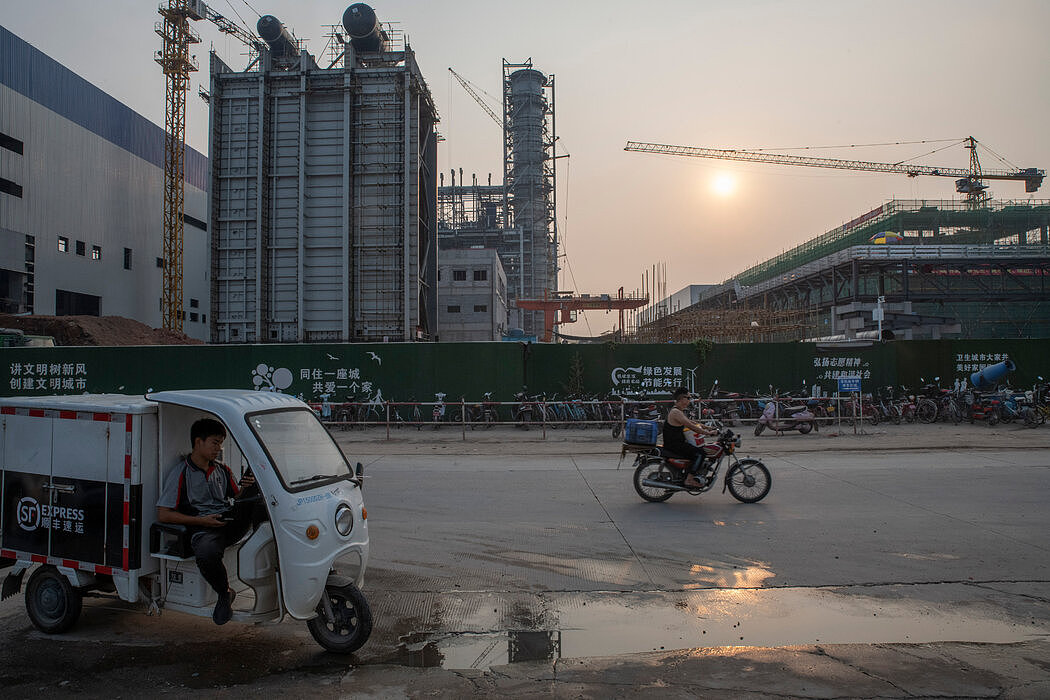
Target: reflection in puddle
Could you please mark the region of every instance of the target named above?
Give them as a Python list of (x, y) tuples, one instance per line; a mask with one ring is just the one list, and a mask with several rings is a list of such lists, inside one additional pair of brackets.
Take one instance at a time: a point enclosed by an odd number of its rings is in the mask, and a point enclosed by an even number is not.
[(414, 641), (404, 637), (399, 652), (399, 660), (404, 665), (414, 667), (440, 667), (452, 669), (482, 668), (526, 661), (551, 661), (561, 657), (561, 635), (559, 631), (511, 630), (503, 633), (458, 634), (431, 641), (422, 640)]
[(730, 569), (697, 564), (690, 567), (690, 574), (692, 578), (701, 582), (684, 585), (687, 590), (712, 587), (723, 588), (758, 588), (764, 586), (766, 581), (776, 575), (770, 569), (759, 566), (734, 567)]
[(924, 643), (950, 641), (1008, 643), (1046, 637), (1050, 630), (1025, 621), (1017, 621), (992, 608), (979, 605), (960, 606), (904, 598), (845, 595), (830, 589), (782, 589), (697, 590), (686, 593), (577, 593), (549, 595), (546, 601), (548, 620), (556, 620), (557, 629), (418, 634), (403, 638), (398, 661), (405, 665), (477, 670), (522, 661), (552, 661), (563, 658), (600, 656), (702, 647), (733, 646), (782, 646), (811, 644)]

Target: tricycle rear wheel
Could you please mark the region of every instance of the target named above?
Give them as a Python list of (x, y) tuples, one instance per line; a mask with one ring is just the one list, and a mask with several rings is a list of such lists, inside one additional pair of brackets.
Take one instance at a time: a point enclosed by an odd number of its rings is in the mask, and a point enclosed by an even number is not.
[(323, 599), (317, 607), (317, 616), (307, 622), (308, 629), (316, 641), (326, 650), (335, 653), (351, 653), (357, 650), (367, 642), (372, 630), (373, 620), (369, 605), (363, 594), (353, 583), (341, 586), (327, 586), (326, 591), (331, 607), (332, 617), (328, 618)]
[(41, 631), (50, 634), (57, 634), (69, 630), (78, 619), (82, 609), (82, 594), (54, 566), (46, 565), (40, 567), (33, 573), (28, 582), (25, 595), (26, 609), (32, 623)]

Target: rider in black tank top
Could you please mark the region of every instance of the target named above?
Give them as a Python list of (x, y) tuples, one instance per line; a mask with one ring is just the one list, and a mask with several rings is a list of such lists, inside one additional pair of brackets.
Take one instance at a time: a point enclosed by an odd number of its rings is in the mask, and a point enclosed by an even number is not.
[(680, 387), (673, 393), (674, 405), (669, 412), (663, 428), (664, 449), (683, 458), (691, 459), (693, 462), (683, 483), (687, 487), (700, 488), (704, 485), (696, 479), (696, 475), (702, 463), (702, 450), (686, 442), (683, 430), (687, 428), (699, 434), (706, 435), (717, 435), (718, 431), (691, 421), (684, 415), (684, 410), (689, 404), (689, 391), (684, 387)]

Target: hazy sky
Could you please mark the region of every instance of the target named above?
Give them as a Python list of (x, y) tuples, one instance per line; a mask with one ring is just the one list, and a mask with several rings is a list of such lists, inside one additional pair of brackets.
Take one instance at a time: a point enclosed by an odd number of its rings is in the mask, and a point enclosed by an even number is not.
[[(728, 148), (781, 148), (975, 137), (1019, 167), (1050, 167), (1047, 127), (1050, 110), (1050, 3), (1045, 0), (886, 0), (876, 3), (853, 0), (620, 1), (464, 0), (445, 3), (399, 0), (372, 2), (382, 22), (394, 22), (407, 34), (441, 115), (439, 166), (501, 179), (501, 131), (448, 75), (449, 66), (499, 100), (502, 58), (519, 63), (531, 57), (536, 68), (556, 75), (559, 152), (572, 156), (559, 161), (559, 220), (567, 259), (559, 287), (590, 293), (638, 289), (643, 269), (666, 262), (669, 294), (689, 284), (720, 282), (753, 264), (848, 221), (892, 198), (956, 198), (953, 180), (680, 158), (623, 152), (626, 140)], [(0, 24), (160, 125), (164, 119), (164, 78), (152, 55), (162, 44), (154, 30), (159, 0), (0, 0)], [(254, 28), (258, 13), (277, 15), (317, 56), (325, 46), (326, 25), (337, 24), (349, 2), (300, 0), (213, 0), (211, 7)], [(207, 153), (207, 107), (196, 95), (196, 84), (205, 85), (209, 44), (236, 70), (245, 67), (240, 44), (199, 21), (198, 72), (188, 105), (187, 138), (191, 146)], [(945, 146), (941, 144), (810, 150), (808, 155), (895, 162)], [(968, 168), (968, 151), (959, 145), (916, 161), (932, 165)], [(582, 335), (610, 328), (617, 315), (591, 312), (586, 321), (563, 329)], [(1023, 183), (991, 183), (995, 198), (1025, 199)], [(985, 153), (981, 162), (986, 169), (1007, 167)], [(1036, 196), (1050, 199), (1050, 182)]]

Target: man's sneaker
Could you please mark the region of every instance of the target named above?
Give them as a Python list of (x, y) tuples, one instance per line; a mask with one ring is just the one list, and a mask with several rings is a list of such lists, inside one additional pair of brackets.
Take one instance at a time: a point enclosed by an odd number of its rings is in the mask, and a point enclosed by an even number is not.
[(229, 590), (228, 592), (218, 595), (218, 599), (213, 614), (213, 621), (218, 625), (226, 624), (232, 617), (232, 603), (236, 595), (235, 591)]

